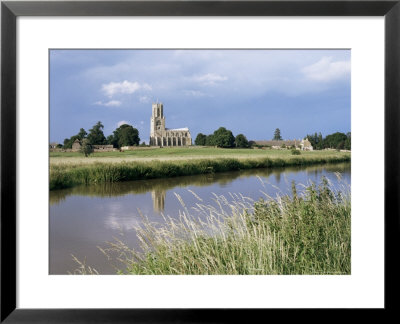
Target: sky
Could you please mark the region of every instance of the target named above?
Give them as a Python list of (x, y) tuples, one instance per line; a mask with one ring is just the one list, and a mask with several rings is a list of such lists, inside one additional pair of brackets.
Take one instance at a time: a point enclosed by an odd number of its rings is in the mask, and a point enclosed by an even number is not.
[(250, 140), (272, 140), (275, 129), (279, 127), (283, 139), (300, 139), (311, 133), (321, 132), (323, 136), (336, 132), (349, 132), (351, 123), (351, 50), (50, 50), (50, 142), (63, 143), (64, 139), (77, 134), (82, 127), (87, 131), (100, 120), (104, 126), (104, 133), (107, 137), (120, 125), (126, 123), (138, 129), (141, 142), (149, 143), (150, 129), (151, 103), (163, 102), (167, 128), (177, 128), (188, 127), (194, 141), (198, 133), (210, 134), (222, 126), (232, 131), (235, 136), (242, 133)]

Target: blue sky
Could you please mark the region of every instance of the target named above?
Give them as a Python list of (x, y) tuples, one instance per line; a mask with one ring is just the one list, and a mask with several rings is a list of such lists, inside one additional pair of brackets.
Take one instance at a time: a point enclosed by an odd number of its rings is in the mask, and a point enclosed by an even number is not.
[(324, 136), (337, 131), (350, 132), (351, 96), (350, 50), (50, 50), (50, 141), (62, 143), (64, 139), (76, 135), (81, 127), (87, 131), (98, 121), (103, 122), (105, 136), (109, 135), (123, 122), (138, 128), (141, 141), (148, 143), (150, 131), (151, 102), (163, 102), (167, 128), (189, 127), (193, 140), (198, 133), (209, 134), (221, 126), (231, 130), (235, 136), (241, 132), (250, 140), (272, 139), (275, 128), (279, 128), (284, 139), (302, 138), (308, 133), (321, 132)]

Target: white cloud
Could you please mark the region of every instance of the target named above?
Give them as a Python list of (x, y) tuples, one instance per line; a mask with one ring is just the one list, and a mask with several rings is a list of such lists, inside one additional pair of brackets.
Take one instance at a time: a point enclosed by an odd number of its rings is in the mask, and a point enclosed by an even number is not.
[(183, 93), (188, 96), (198, 97), (202, 97), (206, 95), (202, 92), (197, 90), (184, 90)]
[(130, 125), (129, 121), (122, 120), (117, 123), (117, 127), (121, 127), (119, 126), (126, 124)]
[(107, 96), (111, 97), (116, 94), (131, 94), (141, 89), (146, 90), (151, 90), (151, 86), (145, 83), (141, 84), (138, 82), (130, 82), (126, 80), (125, 80), (121, 82), (111, 82), (107, 84), (103, 84), (102, 86), (102, 90)]
[(191, 79), (196, 82), (206, 85), (215, 85), (216, 83), (228, 80), (229, 79), (225, 76), (222, 76), (218, 74), (212, 73), (206, 73), (208, 74), (201, 75), (197, 75), (192, 77)]
[(150, 98), (147, 96), (140, 96), (139, 99), (140, 102), (143, 103), (148, 103), (150, 102)]
[(123, 103), (121, 101), (115, 100), (111, 100), (107, 102), (98, 101), (94, 103), (94, 105), (98, 105), (102, 106), (113, 107), (119, 106)]
[(302, 71), (306, 78), (317, 81), (327, 82), (343, 78), (350, 75), (351, 69), (351, 65), (350, 61), (338, 61), (332, 62), (333, 58), (331, 57), (324, 57), (317, 62), (311, 65), (304, 67)]

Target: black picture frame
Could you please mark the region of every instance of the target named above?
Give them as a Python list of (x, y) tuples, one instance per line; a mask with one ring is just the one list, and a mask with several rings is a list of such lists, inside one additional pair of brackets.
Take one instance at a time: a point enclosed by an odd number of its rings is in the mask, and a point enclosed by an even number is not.
[(16, 137), (17, 133), (16, 116), (16, 20), (18, 16), (385, 16), (385, 132), (384, 137), (385, 159), (385, 311), (395, 311), (398, 305), (395, 297), (398, 292), (398, 271), (395, 262), (398, 258), (400, 215), (399, 169), (400, 89), (400, 0), (362, 1), (351, 0), (347, 1), (318, 0), (310, 1), (262, 0), (259, 1), (90, 1), (2, 1), (1, 6), (1, 318), (1, 322), (10, 323), (87, 323), (91, 322), (112, 323), (139, 323), (234, 322), (245, 316), (251, 321), (266, 315), (264, 309), (212, 309), (29, 309), (16, 309), (16, 206)]

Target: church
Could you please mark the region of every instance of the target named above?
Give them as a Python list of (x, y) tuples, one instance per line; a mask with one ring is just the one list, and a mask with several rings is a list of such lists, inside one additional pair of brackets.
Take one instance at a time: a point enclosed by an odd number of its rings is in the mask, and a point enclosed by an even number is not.
[(150, 146), (168, 147), (183, 146), (188, 146), (192, 145), (192, 141), (189, 129), (187, 128), (169, 129), (165, 127), (165, 117), (163, 111), (163, 103), (152, 103), (152, 113), (150, 127)]

